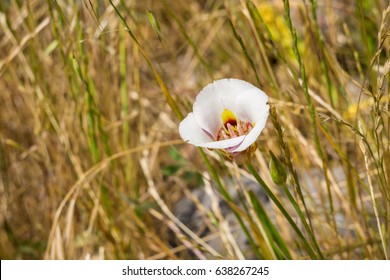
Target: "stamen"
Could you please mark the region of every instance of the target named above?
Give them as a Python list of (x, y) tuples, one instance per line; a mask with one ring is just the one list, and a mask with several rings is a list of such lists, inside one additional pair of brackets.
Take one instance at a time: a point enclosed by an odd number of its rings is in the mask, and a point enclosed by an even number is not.
[(237, 136), (232, 125), (229, 123), (227, 123), (227, 127), (229, 134), (230, 138), (232, 138), (237, 137)]
[(240, 136), (245, 134), (244, 133), (244, 132), (242, 128), (242, 123), (241, 120), (237, 126), (238, 135)]
[(219, 130), (217, 134), (216, 139), (217, 141), (226, 140), (234, 138), (245, 135), (249, 133), (253, 127), (253, 126), (250, 122), (246, 121), (238, 120), (234, 114), (231, 110), (225, 108), (221, 115), (222, 121), (222, 126)]
[(229, 139), (229, 137), (225, 130), (222, 130), (222, 139), (227, 140), (225, 139)]

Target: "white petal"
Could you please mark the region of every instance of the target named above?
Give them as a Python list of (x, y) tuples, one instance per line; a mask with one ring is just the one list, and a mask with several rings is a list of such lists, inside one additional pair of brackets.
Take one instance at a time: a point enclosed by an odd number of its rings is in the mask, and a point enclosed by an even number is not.
[(225, 108), (232, 110), (236, 105), (236, 99), (244, 92), (250, 90), (257, 89), (252, 85), (244, 81), (236, 79), (223, 79), (221, 80), (217, 80), (203, 88), (197, 97), (193, 107), (195, 117), (200, 126), (216, 138), (218, 131), (222, 124), (221, 114)]
[(182, 139), (193, 145), (213, 149), (225, 149), (234, 148), (241, 144), (245, 137), (246, 136), (242, 136), (230, 139), (218, 141), (214, 141), (198, 124), (195, 118), (193, 113), (189, 113), (185, 119), (180, 123), (179, 128), (179, 132)]
[(262, 121), (268, 117), (269, 108), (268, 104), (268, 96), (264, 92), (257, 88), (252, 89), (244, 92), (237, 97), (235, 105), (233, 111), (236, 115), (238, 119), (245, 121), (249, 121), (252, 123), (257, 123)]
[(231, 79), (223, 79), (214, 81), (213, 86), (215, 92), (220, 94), (223, 107), (228, 109), (232, 110), (235, 105), (237, 99), (242, 93), (252, 89), (257, 89), (253, 85), (249, 83), (242, 80), (230, 78)]
[(244, 140), (233, 152), (239, 152), (247, 149), (250, 145), (254, 143), (264, 128), (269, 114), (268, 96), (258, 88), (255, 88), (248, 91), (244, 92), (237, 97), (236, 103), (234, 109), (238, 119), (245, 121), (249, 121), (255, 125), (252, 129), (246, 136)]
[(245, 136), (240, 136), (238, 137), (225, 140), (210, 142), (206, 143), (202, 143), (196, 146), (198, 146), (213, 149), (233, 149), (238, 146), (240, 146), (240, 145), (245, 138), (247, 136), (243, 135)]
[(202, 143), (207, 143), (214, 140), (199, 126), (199, 125), (195, 119), (193, 113), (189, 113), (186, 118), (183, 119), (179, 126), (179, 132), (181, 136), (182, 139), (192, 144), (197, 146)]

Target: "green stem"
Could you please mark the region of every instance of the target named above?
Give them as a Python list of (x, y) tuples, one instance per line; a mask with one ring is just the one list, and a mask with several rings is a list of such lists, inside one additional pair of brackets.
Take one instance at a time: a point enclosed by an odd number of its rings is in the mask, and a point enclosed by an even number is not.
[[(290, 31), (291, 36), (293, 41), (292, 45), (294, 54), (297, 60), (299, 67), (299, 71), (302, 81), (301, 85), (309, 110), (310, 117), (313, 134), (313, 139), (314, 143), (317, 153), (321, 159), (322, 163), (322, 167), (325, 179), (327, 189), (329, 205), (330, 205), (329, 210), (332, 217), (333, 227), (337, 235), (337, 227), (336, 222), (334, 216), (334, 210), (332, 193), (330, 185), (330, 181), (328, 177), (328, 163), (327, 158), (323, 151), (322, 147), (318, 133), (316, 116), (317, 114), (316, 110), (312, 102), (309, 92), (308, 79), (307, 79), (305, 67), (301, 58), (301, 55), (298, 48), (298, 40), (295, 28), (293, 27), (290, 14), (290, 7), (289, 0), (283, 0), (284, 4), (286, 22)], [(319, 126), (322, 124), (318, 124)]]
[(291, 217), (278, 199), (273, 193), (267, 185), (262, 179), (251, 163), (249, 162), (246, 166), (249, 171), (250, 171), (257, 181), (263, 188), (266, 192), (267, 194), (270, 198), (275, 204), (292, 227), (304, 244), (306, 249), (308, 253), (312, 259), (316, 259), (323, 258), (321, 255), (319, 256), (316, 255), (313, 249), (301, 231)]
[(324, 257), (313, 232), (312, 229), (306, 220), (305, 217), (298, 204), (287, 187), (286, 184), (284, 184), (281, 186), (284, 192), (287, 196), (293, 206), (300, 218), (305, 228), (307, 233), (309, 234), (311, 239), (314, 244), (316, 250), (321, 259), (324, 259)]

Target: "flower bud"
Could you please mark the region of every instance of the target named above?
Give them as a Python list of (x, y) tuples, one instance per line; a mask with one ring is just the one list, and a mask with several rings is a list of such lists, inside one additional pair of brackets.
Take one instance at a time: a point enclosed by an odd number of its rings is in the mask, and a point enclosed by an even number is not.
[(278, 185), (284, 185), (287, 179), (287, 175), (285, 169), (283, 165), (274, 154), (270, 150), (270, 155), (269, 168), (271, 177), (274, 183)]

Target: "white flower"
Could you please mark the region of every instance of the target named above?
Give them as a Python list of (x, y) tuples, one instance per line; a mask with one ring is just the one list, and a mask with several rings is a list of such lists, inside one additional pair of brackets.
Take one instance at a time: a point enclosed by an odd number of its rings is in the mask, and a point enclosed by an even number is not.
[(222, 79), (213, 82), (202, 89), (196, 98), (193, 107), (193, 112), (188, 114), (186, 118), (179, 124), (179, 132), (183, 140), (196, 146), (212, 149), (221, 149), (225, 150), (230, 154), (238, 154), (249, 148), (256, 140), (265, 126), (269, 111), (268, 98), (266, 94), (258, 88), (247, 82), (236, 79)]

